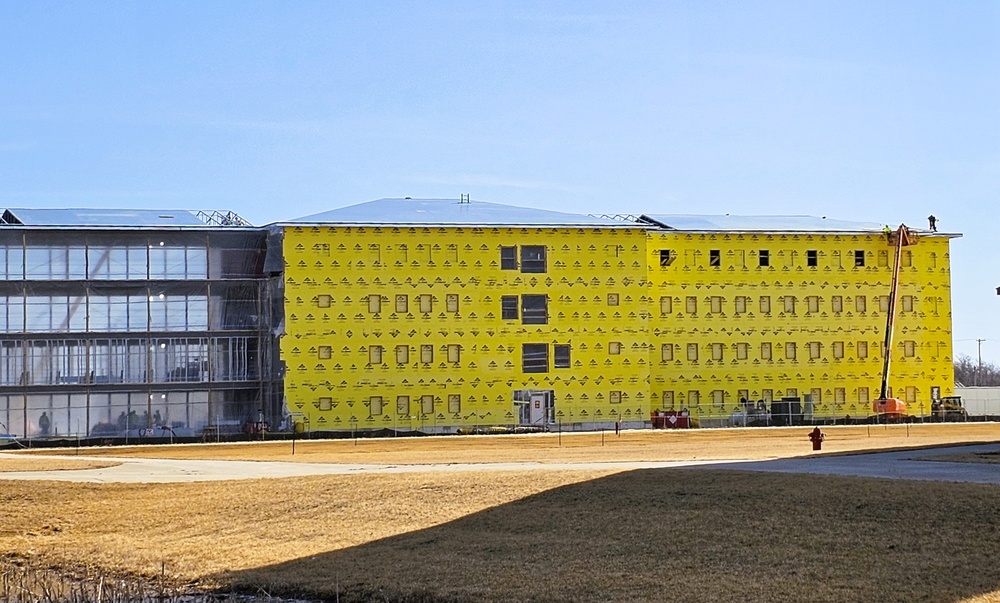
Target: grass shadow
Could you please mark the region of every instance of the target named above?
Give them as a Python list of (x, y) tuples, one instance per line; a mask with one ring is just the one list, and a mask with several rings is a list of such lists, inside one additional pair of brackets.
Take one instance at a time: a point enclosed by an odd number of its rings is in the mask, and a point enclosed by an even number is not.
[(955, 601), (1000, 589), (1000, 567), (990, 561), (1000, 547), (1000, 511), (997, 486), (725, 471), (673, 469), (631, 471), (551, 490), (426, 529), (274, 565), (216, 575), (212, 578), (243, 588), (345, 601), (758, 601)]

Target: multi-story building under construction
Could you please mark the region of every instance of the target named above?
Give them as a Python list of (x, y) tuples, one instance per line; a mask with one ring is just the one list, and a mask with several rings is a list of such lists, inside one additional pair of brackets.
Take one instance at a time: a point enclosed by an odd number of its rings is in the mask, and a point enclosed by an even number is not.
[(801, 417), (822, 420), (868, 417), (882, 381), (887, 312), (895, 305), (889, 394), (906, 401), (909, 415), (928, 415), (932, 399), (953, 394), (949, 244), (954, 235), (910, 228), (899, 257), (898, 283), (892, 296), (895, 227), (806, 217), (643, 215), (612, 219), (462, 200), (381, 199), (264, 227), (251, 227), (233, 214), (210, 215), (146, 210), (7, 210), (0, 221), (4, 307), (0, 323), (0, 430), (16, 436), (159, 437), (285, 427), (313, 431), (452, 431), (493, 426), (574, 429), (650, 426), (651, 415), (666, 413), (706, 424), (728, 424), (783, 399), (799, 400)]

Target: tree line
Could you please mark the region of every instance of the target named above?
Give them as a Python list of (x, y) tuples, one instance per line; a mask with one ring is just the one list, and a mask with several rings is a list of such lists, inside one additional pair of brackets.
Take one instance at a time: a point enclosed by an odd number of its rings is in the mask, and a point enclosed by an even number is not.
[(954, 376), (956, 385), (973, 386), (1000, 386), (1000, 366), (988, 362), (984, 362), (980, 365), (979, 361), (967, 355), (959, 355), (954, 362)]

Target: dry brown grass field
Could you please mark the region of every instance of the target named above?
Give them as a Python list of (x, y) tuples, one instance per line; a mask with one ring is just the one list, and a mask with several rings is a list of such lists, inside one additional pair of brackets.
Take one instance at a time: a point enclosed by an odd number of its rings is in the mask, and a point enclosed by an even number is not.
[[(298, 440), (293, 455), (290, 441), (256, 443), (143, 446), (80, 449), (82, 454), (96, 456), (292, 461), (299, 462), (397, 464), (514, 462), (560, 463), (565, 462), (706, 460), (729, 459), (767, 459), (812, 454), (807, 427), (666, 431), (624, 431), (619, 438), (613, 433), (577, 433), (492, 436), (463, 436), (417, 437), (345, 440)], [(844, 426), (823, 428), (827, 437), (822, 452), (828, 453), (960, 443), (1000, 441), (1000, 424), (990, 423)]]
[(8, 472), (77, 470), (103, 468), (115, 466), (121, 464), (114, 461), (106, 461), (89, 458), (78, 459), (72, 458), (61, 458), (57, 459), (47, 458), (33, 458), (29, 456), (21, 455), (17, 456), (0, 454), (0, 473)]
[[(232, 586), (346, 601), (888, 601), (1000, 601), (1000, 567), (993, 561), (1000, 546), (1000, 489), (995, 486), (723, 471), (693, 468), (628, 471), (553, 471), (378, 474), (175, 484), (86, 484), (0, 481), (0, 554), (20, 556), (40, 566), (77, 567), (83, 564), (113, 572), (157, 576), (163, 567), (170, 579), (209, 587)], [(394, 441), (298, 442), (295, 460), (356, 463), (468, 461), (557, 458), (564, 460), (668, 460), (675, 458), (766, 458), (810, 453), (804, 429), (748, 432), (627, 433), (601, 447), (598, 435), (546, 436), (507, 438), (428, 438)], [(825, 449), (836, 451), (891, 447), (960, 441), (996, 441), (998, 426), (934, 426), (888, 427), (829, 429)], [(287, 444), (192, 446), (127, 451), (138, 456), (291, 460)]]

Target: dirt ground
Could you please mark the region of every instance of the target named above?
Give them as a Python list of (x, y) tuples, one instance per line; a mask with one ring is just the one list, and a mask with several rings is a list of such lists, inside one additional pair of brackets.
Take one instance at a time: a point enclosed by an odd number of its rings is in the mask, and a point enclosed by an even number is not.
[[(665, 431), (640, 430), (623, 432), (619, 437), (612, 432), (484, 436), (450, 436), (339, 440), (297, 440), (293, 456), (291, 441), (252, 443), (84, 448), (80, 454), (94, 457), (105, 456), (188, 459), (275, 460), (295, 462), (397, 464), (519, 462), (561, 463), (568, 462), (768, 459), (813, 454), (808, 435), (810, 427)], [(841, 426), (824, 428), (823, 454), (962, 443), (1000, 441), (1000, 423), (951, 424)], [(52, 454), (54, 450), (41, 450), (41, 454)]]
[(4, 454), (0, 454), (0, 473), (9, 472), (38, 471), (51, 471), (93, 469), (111, 467), (121, 464), (114, 461), (106, 461), (89, 458), (76, 459), (72, 458), (34, 458), (23, 455), (18, 456)]

